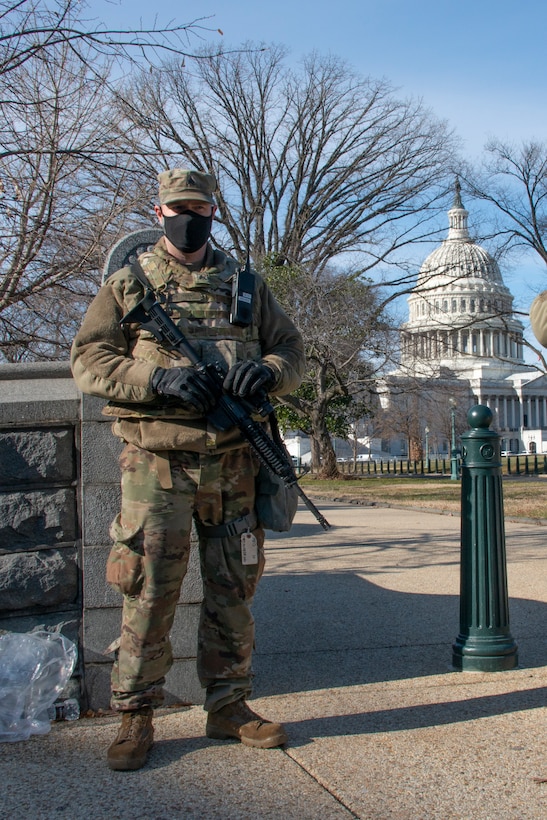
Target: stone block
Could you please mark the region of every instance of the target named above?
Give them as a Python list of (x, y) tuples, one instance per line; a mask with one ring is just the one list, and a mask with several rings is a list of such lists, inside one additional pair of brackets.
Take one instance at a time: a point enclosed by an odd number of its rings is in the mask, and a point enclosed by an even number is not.
[(22, 633), (41, 631), (61, 633), (78, 646), (79, 645), (80, 613), (78, 608), (73, 611), (61, 611), (42, 614), (22, 615), (18, 614), (0, 618), (0, 630)]
[(121, 607), (122, 595), (106, 583), (105, 577), (106, 563), (110, 550), (110, 545), (90, 546), (86, 545), (83, 550), (82, 558), (83, 564), (83, 589), (84, 609), (95, 609), (117, 607)]
[(41, 546), (54, 546), (61, 543), (74, 542), (77, 538), (77, 528), (75, 494), (74, 488), (61, 488), (52, 490), (0, 493), (0, 554), (13, 551), (32, 549)]
[(0, 431), (0, 462), (2, 466), (1, 483), (10, 487), (20, 484), (51, 482), (71, 482), (75, 476), (74, 427), (13, 430)]
[[(74, 401), (33, 401), (29, 398), (27, 402), (0, 403), (0, 424), (7, 426), (16, 426), (22, 424), (28, 425), (32, 423), (43, 425), (53, 422), (63, 421), (77, 423), (79, 419), (79, 402), (76, 398)], [(2, 383), (0, 381), (0, 390)]]
[[(186, 704), (203, 704), (205, 696), (197, 675), (195, 660), (175, 660), (172, 667), (167, 676), (165, 687), (165, 705)], [(112, 662), (107, 664), (91, 664), (86, 666), (85, 685), (86, 689), (85, 696), (88, 707), (93, 710), (103, 709), (107, 711), (110, 707), (110, 678)], [(204, 714), (204, 728), (206, 718)]]
[[(183, 659), (176, 659), (171, 669), (166, 677), (165, 692), (165, 705), (184, 704), (203, 704), (205, 699), (205, 691), (201, 686), (197, 673), (195, 661)], [(205, 722), (206, 718), (204, 713), (203, 725), (205, 730)]]
[(2, 399), (0, 403), (0, 423), (7, 425), (27, 425), (33, 423), (43, 425), (49, 422), (56, 424), (64, 422), (78, 422), (80, 415), (80, 394), (71, 376), (68, 362), (19, 364), (0, 366), (0, 379)]
[(111, 544), (109, 532), (111, 523), (120, 510), (121, 500), (121, 489), (119, 485), (110, 486), (89, 486), (85, 488), (83, 504), (83, 539), (84, 545)]
[(78, 572), (75, 548), (62, 550), (50, 549), (6, 555), (0, 557), (0, 610), (9, 611), (20, 610), (35, 607), (52, 607), (72, 603), (78, 599)]
[[(83, 644), (84, 662), (86, 666), (90, 663), (108, 663), (112, 661), (112, 656), (104, 654), (105, 650), (119, 637), (121, 622), (121, 609), (86, 609), (84, 615)], [(199, 605), (178, 605), (171, 634), (173, 654), (175, 658), (195, 658), (197, 653), (197, 633), (200, 609)]]
[(100, 421), (109, 427), (113, 421), (113, 417), (108, 418), (102, 414), (102, 410), (107, 402), (103, 399), (85, 394), (79, 393), (81, 404), (81, 418), (82, 422), (95, 421)]
[(87, 491), (88, 485), (120, 484), (119, 456), (124, 446), (122, 441), (112, 434), (110, 425), (98, 422), (84, 422), (82, 426), (81, 439), (81, 466), (82, 482)]

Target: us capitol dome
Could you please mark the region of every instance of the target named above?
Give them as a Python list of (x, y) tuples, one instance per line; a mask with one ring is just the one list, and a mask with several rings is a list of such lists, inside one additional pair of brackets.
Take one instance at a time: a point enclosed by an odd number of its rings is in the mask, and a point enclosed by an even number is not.
[[(385, 378), (378, 391), (381, 406), (396, 429), (409, 414), (411, 406), (415, 407), (413, 429), (385, 431), (380, 450), (393, 455), (419, 451), (427, 429), (429, 444), (436, 437), (436, 451), (446, 452), (449, 447), (446, 434), (448, 404), (457, 405), (466, 429), (466, 412), (474, 404), (488, 405), (494, 415), (492, 426), (502, 437), (502, 450), (512, 453), (547, 453), (547, 377), (524, 360), (523, 324), (513, 314), (513, 296), (505, 285), (498, 265), (494, 258), (471, 238), (468, 229), (468, 212), (462, 204), (460, 183), (456, 180), (453, 204), (448, 213), (449, 228), (447, 237), (422, 263), (408, 301), (409, 315), (400, 332), (401, 349), (399, 367)], [(396, 410), (407, 407), (407, 415)]]
[[(468, 428), (467, 412), (475, 404), (487, 405), (493, 413), (492, 429), (501, 436), (501, 450), (507, 453), (547, 454), (547, 376), (524, 360), (523, 324), (513, 314), (513, 296), (505, 285), (496, 260), (470, 237), (468, 226), (468, 212), (462, 204), (460, 183), (456, 179), (454, 199), (448, 214), (449, 231), (446, 238), (422, 263), (408, 301), (409, 317), (400, 330), (400, 355), (398, 367), (376, 381), (377, 410), (369, 420), (364, 420), (358, 443), (366, 449), (365, 458), (449, 458), (456, 423), (459, 435)], [(340, 453), (349, 444), (340, 442)]]
[(471, 239), (468, 229), (468, 212), (462, 205), (460, 184), (456, 180), (454, 201), (448, 213), (449, 229), (447, 238), (423, 262), (411, 295), (408, 300), (409, 320), (401, 327), (401, 368), (415, 371), (420, 365), (431, 374), (448, 369), (456, 374), (469, 377), (475, 369), (495, 371), (500, 375), (525, 366), (523, 355), (523, 324), (513, 316), (513, 297), (503, 281), (497, 262), (486, 250)]

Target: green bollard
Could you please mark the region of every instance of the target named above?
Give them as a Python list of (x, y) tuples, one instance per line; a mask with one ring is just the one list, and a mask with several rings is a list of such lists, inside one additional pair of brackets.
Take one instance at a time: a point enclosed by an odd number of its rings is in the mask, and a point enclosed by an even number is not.
[(460, 601), (460, 632), (453, 646), (453, 667), (462, 671), (496, 672), (516, 668), (518, 661), (518, 648), (510, 632), (507, 581), (500, 440), (499, 435), (489, 429), (493, 416), (488, 406), (476, 405), (468, 413), (468, 423), (472, 429), (462, 436), (461, 489), (461, 578)]

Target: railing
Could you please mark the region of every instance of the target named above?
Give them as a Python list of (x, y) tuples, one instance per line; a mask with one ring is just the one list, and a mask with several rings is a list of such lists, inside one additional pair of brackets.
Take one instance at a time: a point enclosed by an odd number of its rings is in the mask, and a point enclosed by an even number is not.
[[(415, 460), (405, 459), (378, 459), (338, 462), (339, 473), (345, 474), (369, 476), (386, 475), (398, 476), (405, 475), (415, 476), (434, 475), (451, 475), (451, 460), (449, 456), (445, 458), (435, 458)], [(542, 475), (547, 474), (547, 454), (531, 454), (501, 457), (503, 475), (514, 476)]]
[(502, 464), (505, 468), (504, 472), (510, 475), (534, 475), (547, 474), (547, 454), (534, 454), (532, 455), (521, 455), (505, 457), (502, 458)]
[(450, 474), (451, 468), (450, 457), (441, 459), (437, 458), (425, 460), (395, 459), (378, 459), (342, 462), (338, 462), (338, 470), (344, 474), (367, 475), (373, 476), (378, 475), (401, 475)]

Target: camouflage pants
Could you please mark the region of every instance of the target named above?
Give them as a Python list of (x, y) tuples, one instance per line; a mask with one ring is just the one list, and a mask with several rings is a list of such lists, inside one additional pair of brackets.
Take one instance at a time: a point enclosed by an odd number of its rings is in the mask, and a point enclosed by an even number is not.
[(243, 565), (241, 558), (241, 536), (207, 537), (199, 525), (212, 526), (228, 523), (254, 510), (255, 480), (258, 466), (247, 447), (216, 456), (180, 451), (157, 454), (127, 444), (120, 457), (122, 476), (122, 509), (110, 528), (114, 543), (108, 562), (107, 579), (124, 593), (121, 636), (112, 674), (112, 707), (121, 711), (163, 703), (163, 683), (173, 660), (169, 636), (182, 583), (187, 569), (193, 516), (198, 526), (200, 561), (204, 592), (198, 634), (198, 676), (206, 691), (205, 709), (214, 711), (229, 702), (251, 694), (251, 659), (254, 642), (254, 623), (250, 607), (264, 564), (264, 532), (259, 526), (253, 529), (259, 548), (258, 564)]

